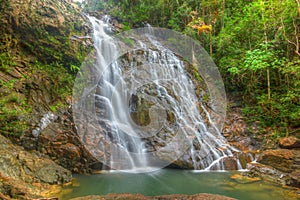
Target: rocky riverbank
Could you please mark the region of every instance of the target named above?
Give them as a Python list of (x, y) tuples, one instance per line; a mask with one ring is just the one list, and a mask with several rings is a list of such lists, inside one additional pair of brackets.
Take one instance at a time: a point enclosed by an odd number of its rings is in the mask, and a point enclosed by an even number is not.
[(273, 139), (268, 135), (273, 133), (267, 133), (263, 135), (259, 133), (258, 127), (255, 123), (251, 125), (247, 124), (242, 116), (240, 106), (236, 106), (238, 101), (236, 100), (228, 104), (232, 106), (227, 118), (223, 132), (229, 143), (245, 153), (250, 153), (253, 158), (253, 162), (248, 160), (245, 164), (248, 171), (242, 174), (245, 176), (258, 178), (285, 186), (290, 186), (300, 188), (300, 137), (299, 132), (295, 131), (288, 136), (277, 139)]
[(281, 138), (279, 143), (283, 144), (282, 148), (289, 146), (289, 149), (280, 149), (268, 150), (262, 151), (257, 160), (257, 163), (247, 163), (247, 168), (250, 171), (244, 174), (251, 177), (261, 177), (262, 179), (277, 183), (284, 185), (300, 188), (300, 146), (295, 145), (292, 149), (290, 146), (290, 144), (288, 141), (295, 141), (296, 144), (300, 140), (292, 136), (289, 137)]

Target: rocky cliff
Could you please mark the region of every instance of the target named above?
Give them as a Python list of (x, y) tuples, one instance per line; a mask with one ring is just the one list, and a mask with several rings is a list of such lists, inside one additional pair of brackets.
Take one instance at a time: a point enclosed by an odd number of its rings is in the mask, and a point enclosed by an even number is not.
[[(0, 170), (0, 194), (3, 193), (5, 197), (25, 198), (28, 193), (30, 197), (42, 195), (32, 191), (41, 184), (60, 184), (71, 180), (71, 172), (63, 168), (67, 168), (74, 172), (87, 172), (91, 164), (95, 162), (80, 144), (76, 136), (74, 126), (70, 120), (71, 114), (67, 111), (71, 100), (72, 88), (76, 73), (85, 57), (91, 48), (90, 41), (81, 37), (87, 35), (90, 30), (84, 17), (76, 7), (64, 0), (11, 0), (0, 2), (0, 100), (0, 136), (1, 141), (0, 158), (1, 165)], [(14, 143), (24, 147), (15, 146), (3, 137), (1, 135), (11, 139)], [(44, 189), (50, 187), (40, 185)]]
[[(1, 2), (0, 8), (1, 24), (0, 47), (0, 56), (1, 60), (0, 71), (0, 133), (12, 139), (19, 144), (23, 145), (27, 150), (39, 150), (52, 158), (56, 162), (73, 171), (80, 172), (89, 168), (89, 164), (94, 162), (80, 145), (71, 121), (65, 122), (71, 115), (66, 108), (70, 105), (73, 82), (81, 63), (91, 48), (91, 42), (83, 37), (89, 33), (87, 20), (75, 6), (63, 0), (12, 0)], [(47, 120), (56, 123), (54, 132), (60, 134), (59, 138), (49, 140), (49, 130)], [(49, 114), (55, 116), (52, 120), (44, 117)], [(90, 162), (85, 165), (77, 164)], [(78, 143), (79, 147), (73, 145)], [(61, 153), (66, 156), (61, 157)]]
[[(8, 134), (12, 131), (15, 133), (21, 133), (21, 130), (17, 131), (13, 126), (17, 125), (22, 128), (26, 125), (33, 125), (23, 122), (25, 118), (14, 120), (14, 117), (30, 114), (43, 113), (50, 109), (54, 110), (59, 107), (58, 104), (63, 104), (70, 93), (70, 89), (72, 84), (72, 76), (80, 65), (88, 51), (87, 41), (80, 41), (77, 36), (81, 36), (86, 34), (88, 30), (83, 17), (73, 6), (64, 1), (56, 0), (51, 1), (49, 0), (40, 1), (36, 0), (12, 0), (10, 1), (2, 1), (0, 9), (1, 13), (1, 25), (0, 50), (1, 64), (0, 68), (1, 104), (1, 112), (7, 115), (6, 119), (1, 118), (1, 123), (5, 123), (1, 130), (2, 133)], [(15, 114), (7, 111), (12, 107), (16, 109)]]

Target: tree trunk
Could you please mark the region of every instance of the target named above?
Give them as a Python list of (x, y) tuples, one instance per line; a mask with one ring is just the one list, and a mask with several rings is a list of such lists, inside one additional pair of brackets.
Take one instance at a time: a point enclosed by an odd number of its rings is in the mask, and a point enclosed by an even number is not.
[[(266, 47), (265, 46), (266, 53), (268, 49), (267, 46), (268, 41), (267, 32), (267, 26), (265, 21), (264, 12), (264, 1), (261, 1), (261, 13), (264, 29), (264, 35)], [(267, 82), (268, 100), (270, 103), (271, 97), (271, 92), (270, 75), (270, 69), (268, 66), (266, 70), (267, 72)]]

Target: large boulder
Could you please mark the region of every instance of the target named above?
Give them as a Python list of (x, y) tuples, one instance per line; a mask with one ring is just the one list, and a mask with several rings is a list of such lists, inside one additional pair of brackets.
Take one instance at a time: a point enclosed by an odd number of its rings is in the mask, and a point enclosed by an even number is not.
[(102, 165), (87, 151), (77, 135), (75, 126), (73, 121), (71, 112), (65, 111), (58, 119), (51, 123), (43, 130), (41, 132), (37, 140), (37, 149), (44, 154), (48, 155), (53, 160), (58, 164), (70, 170), (75, 173), (90, 173), (92, 169), (101, 169)]
[[(2, 180), (0, 184), (0, 192), (10, 196), (17, 195), (22, 195), (20, 196), (29, 195), (40, 196), (45, 188), (49, 188), (49, 185), (66, 183), (71, 181), (72, 175), (70, 171), (56, 164), (49, 159), (41, 157), (38, 153), (31, 153), (26, 151), (21, 147), (12, 144), (11, 141), (0, 135), (0, 179)], [(40, 186), (40, 188), (35, 186)]]
[(251, 177), (258, 177), (264, 180), (271, 182), (278, 183), (278, 184), (291, 186), (299, 188), (300, 184), (299, 170), (296, 170), (291, 173), (286, 173), (278, 170), (270, 166), (258, 163), (247, 163), (247, 168), (249, 171), (242, 173), (245, 175)]
[(258, 163), (248, 163), (246, 168), (250, 171), (245, 174), (252, 177), (260, 177), (265, 180), (282, 184), (283, 185), (287, 185), (296, 187), (300, 188), (300, 151), (298, 150), (276, 149), (278, 150), (267, 150), (261, 153), (258, 159)]
[(283, 149), (277, 149), (275, 150), (267, 150), (263, 152), (260, 156), (258, 160), (260, 163), (274, 167), (274, 168), (284, 172), (292, 172), (293, 169), (292, 168), (294, 162), (294, 158), (295, 156), (293, 152), (294, 151), (291, 151)]
[(300, 148), (300, 139), (296, 138), (298, 137), (292, 136), (288, 136), (290, 137), (284, 137), (279, 139), (279, 144), (281, 148), (287, 149)]

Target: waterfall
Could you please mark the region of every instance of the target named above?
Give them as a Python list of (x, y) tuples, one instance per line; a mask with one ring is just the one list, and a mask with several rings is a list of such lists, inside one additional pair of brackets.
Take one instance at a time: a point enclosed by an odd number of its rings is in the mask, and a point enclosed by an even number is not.
[[(224, 169), (223, 159), (234, 156), (235, 149), (229, 145), (221, 134), (220, 129), (211, 115), (211, 108), (199, 102), (199, 98), (204, 101), (208, 88), (200, 90), (200, 94), (196, 94), (195, 82), (188, 73), (187, 64), (177, 55), (151, 35), (156, 31), (147, 24), (147, 28), (142, 29), (134, 38), (130, 37), (124, 38), (125, 34), (118, 37), (111, 36), (113, 30), (109, 17), (105, 16), (102, 21), (92, 17), (88, 17), (93, 27), (93, 36), (95, 51), (85, 64), (85, 68), (76, 79), (74, 97), (77, 102), (74, 106), (75, 120), (76, 126), (82, 141), (90, 152), (94, 156), (112, 169), (127, 170), (137, 172), (145, 172), (152, 171), (157, 168), (164, 167), (179, 159), (195, 169), (209, 170), (214, 169)], [(135, 43), (135, 47), (129, 51), (125, 49)], [(82, 79), (87, 79), (88, 83), (83, 83)], [(141, 34), (146, 36), (140, 39)]]
[[(93, 33), (94, 45), (96, 49), (97, 57), (97, 65), (99, 72), (102, 72), (100, 81), (97, 86), (100, 92), (95, 94), (95, 102), (105, 106), (98, 115), (101, 121), (110, 122), (112, 133), (111, 139), (107, 132), (105, 137), (109, 140), (113, 140), (121, 148), (117, 148), (113, 145), (110, 146), (110, 153), (109, 164), (112, 169), (128, 169), (133, 170), (146, 169), (148, 166), (147, 159), (142, 155), (145, 148), (140, 138), (135, 136), (135, 130), (131, 125), (128, 114), (128, 105), (126, 105), (128, 98), (122, 89), (124, 87), (121, 69), (117, 62), (111, 63), (107, 63), (107, 61), (117, 57), (118, 49), (112, 39), (108, 34), (111, 33), (110, 20), (108, 16), (104, 16), (102, 20), (98, 20), (93, 17), (89, 17), (90, 22), (92, 23), (94, 32)], [(120, 88), (114, 87), (119, 83), (121, 84)], [(105, 67), (109, 66), (111, 64), (111, 67), (108, 71)], [(129, 148), (132, 153), (129, 153)], [(106, 152), (109, 149), (105, 149)]]

